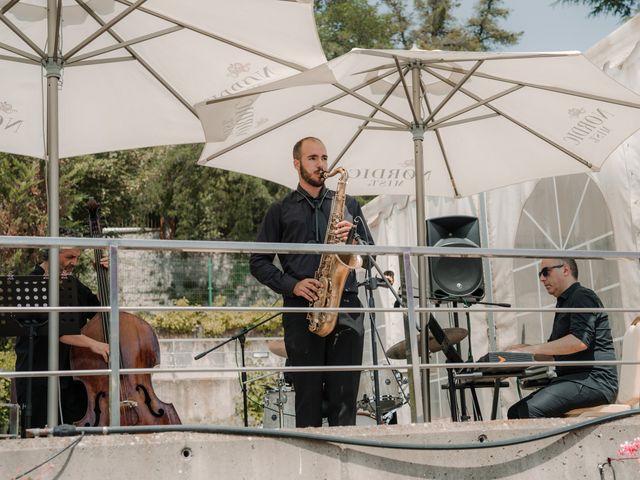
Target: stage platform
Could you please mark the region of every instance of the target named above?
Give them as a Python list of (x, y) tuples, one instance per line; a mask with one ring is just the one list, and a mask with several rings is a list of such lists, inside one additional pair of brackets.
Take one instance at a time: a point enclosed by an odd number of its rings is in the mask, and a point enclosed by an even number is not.
[[(86, 435), (74, 446), (23, 478), (53, 479), (124, 478), (151, 478), (158, 480), (223, 478), (228, 479), (383, 479), (387, 480), (411, 478), (434, 479), (588, 479), (613, 478), (610, 465), (604, 466), (606, 476), (600, 477), (598, 464), (606, 463), (608, 457), (616, 457), (620, 444), (640, 436), (640, 416), (635, 415), (598, 424), (593, 424), (556, 436), (531, 442), (488, 448), (462, 449), (470, 444), (488, 446), (498, 442), (529, 437), (582, 424), (578, 419), (559, 419), (470, 422), (462, 423), (436, 422), (425, 424), (345, 427), (295, 430), (261, 430), (267, 432), (336, 436), (357, 440), (441, 446), (442, 450), (416, 450), (350, 445), (316, 439), (261, 437), (258, 430), (247, 431), (247, 436), (216, 433), (175, 432), (134, 434)], [(75, 442), (79, 436), (0, 440), (0, 479), (14, 478), (41, 463)], [(640, 462), (633, 460), (612, 462), (617, 479), (640, 478)], [(199, 429), (224, 427), (197, 425)]]

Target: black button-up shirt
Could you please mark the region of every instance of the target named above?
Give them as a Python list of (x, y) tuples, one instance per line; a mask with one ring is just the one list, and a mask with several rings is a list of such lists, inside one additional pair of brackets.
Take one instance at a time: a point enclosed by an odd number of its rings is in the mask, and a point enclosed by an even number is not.
[[(565, 313), (559, 312), (555, 314), (552, 332), (549, 341), (555, 340), (571, 334), (587, 346), (586, 350), (568, 355), (557, 355), (553, 358), (557, 361), (586, 361), (615, 360), (615, 352), (607, 313)], [(615, 400), (618, 388), (617, 370), (615, 366), (556, 366), (556, 374), (563, 379), (571, 380), (601, 391), (605, 394), (610, 402)], [(585, 308), (590, 307), (603, 308), (601, 301), (594, 292), (576, 282), (563, 292), (557, 299), (556, 308)]]
[[(257, 238), (257, 242), (282, 243), (324, 243), (327, 226), (335, 193), (324, 186), (318, 197), (314, 199), (299, 185), (296, 190), (291, 192), (270, 207), (263, 220)], [(307, 278), (313, 278), (319, 265), (321, 256), (312, 254), (278, 254), (281, 269), (274, 265), (275, 254), (252, 254), (250, 260), (250, 269), (255, 278), (276, 292), (283, 295), (285, 299), (293, 297), (293, 289), (298, 281)], [(344, 219), (357, 224), (357, 234), (369, 244), (374, 244), (360, 206), (353, 197), (347, 196), (345, 202), (346, 210)], [(355, 272), (351, 271), (345, 285), (345, 291), (357, 293), (357, 285)]]

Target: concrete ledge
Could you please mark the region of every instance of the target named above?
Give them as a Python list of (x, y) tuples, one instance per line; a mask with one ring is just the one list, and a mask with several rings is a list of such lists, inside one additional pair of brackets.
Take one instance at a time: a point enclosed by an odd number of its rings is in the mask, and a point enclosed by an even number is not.
[[(33, 473), (32, 478), (59, 478), (80, 479), (101, 477), (106, 478), (203, 479), (219, 478), (242, 479), (390, 479), (413, 478), (442, 479), (547, 479), (599, 479), (598, 464), (616, 456), (619, 445), (640, 435), (640, 417), (631, 417), (583, 429), (545, 440), (505, 447), (485, 449), (433, 451), (389, 449), (345, 445), (306, 440), (195, 433), (171, 433), (136, 435), (85, 436), (74, 449), (67, 451)], [(488, 442), (531, 435), (545, 431), (579, 423), (577, 419), (534, 420), (420, 424), (364, 427), (346, 427), (297, 430), (312, 433), (399, 442), (443, 444), (479, 443), (481, 437)], [(11, 478), (29, 469), (58, 452), (74, 441), (73, 437), (8, 440), (0, 442), (0, 478)], [(614, 463), (617, 478), (638, 478), (640, 466), (636, 461)]]

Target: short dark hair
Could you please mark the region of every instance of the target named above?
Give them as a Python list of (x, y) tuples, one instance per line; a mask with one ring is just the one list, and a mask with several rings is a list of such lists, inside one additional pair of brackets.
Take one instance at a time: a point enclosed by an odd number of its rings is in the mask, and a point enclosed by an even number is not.
[(568, 258), (561, 258), (562, 262), (567, 264), (570, 268), (573, 277), (577, 280), (578, 280), (578, 275), (579, 273), (577, 264), (575, 260), (575, 259), (566, 257)]
[(302, 145), (305, 141), (310, 140), (315, 141), (320, 143), (324, 143), (321, 140), (316, 137), (309, 136), (301, 139), (296, 142), (293, 148), (293, 158), (299, 160), (301, 159), (301, 151)]

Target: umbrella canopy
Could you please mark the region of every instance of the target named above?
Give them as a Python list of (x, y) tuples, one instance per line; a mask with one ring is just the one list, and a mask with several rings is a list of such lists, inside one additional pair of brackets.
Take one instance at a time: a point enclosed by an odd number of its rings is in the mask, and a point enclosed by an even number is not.
[(290, 147), (299, 138), (310, 135), (323, 139), (335, 164), (346, 168), (350, 174), (348, 192), (356, 195), (393, 194), (412, 194), (416, 192), (416, 151), (418, 139), (424, 151), (424, 190), (427, 195), (463, 196), (535, 178), (599, 169), (611, 151), (640, 127), (640, 97), (605, 75), (579, 53), (497, 53), (406, 50), (356, 50), (306, 72), (227, 99), (215, 99), (196, 105), (208, 142), (199, 163), (258, 176), (292, 187), (298, 179), (291, 165)]
[[(273, 79), (301, 71), (325, 61), (316, 31), (312, 3), (277, 0), (50, 0), (0, 0), (0, 151), (47, 159), (48, 176), (49, 236), (56, 237), (59, 232), (59, 157), (156, 145), (201, 142), (204, 136), (192, 105), (195, 101), (212, 96), (223, 97)], [(58, 365), (58, 313), (49, 312), (49, 367), (54, 371)], [(57, 424), (57, 385), (54, 377), (49, 377), (48, 424)], [(58, 306), (58, 262), (50, 262), (49, 304)], [(111, 423), (119, 424), (118, 385), (111, 394)], [(118, 323), (114, 320), (111, 332), (112, 346), (118, 342)], [(111, 354), (112, 364), (118, 364), (119, 353), (116, 347)], [(57, 248), (50, 248), (50, 258), (57, 257)]]
[[(199, 164), (251, 174), (293, 187), (297, 181), (290, 154), (293, 143), (304, 136), (321, 137), (334, 161), (330, 167), (343, 166), (349, 173), (348, 194), (416, 194), (417, 245), (426, 245), (424, 194), (459, 197), (535, 178), (599, 169), (610, 153), (640, 127), (640, 97), (609, 78), (579, 53), (499, 53), (404, 50), (356, 50), (306, 72), (227, 99), (212, 99), (195, 106), (204, 126), (207, 142)], [(418, 283), (420, 306), (426, 306), (426, 258), (418, 257)], [(418, 405), (423, 402), (423, 411), (429, 412), (429, 382), (425, 375), (421, 403), (415, 378), (413, 391)], [(426, 331), (427, 315), (421, 315), (421, 331)], [(411, 417), (422, 418), (419, 408)], [(411, 337), (411, 350), (418, 348)], [(428, 358), (423, 344), (422, 358)]]
[[(47, 157), (47, 76), (59, 76), (59, 157), (156, 145), (203, 142), (201, 125), (191, 105), (205, 98), (225, 96), (271, 80), (296, 73), (326, 61), (315, 28), (312, 4), (275, 0), (139, 0), (135, 1), (115, 0), (53, 1), (53, 12), (45, 0), (0, 0), (0, 151), (42, 158)], [(48, 32), (49, 14), (53, 15), (53, 32)]]

